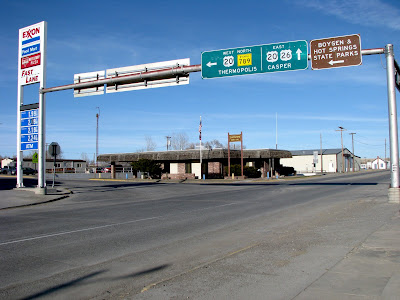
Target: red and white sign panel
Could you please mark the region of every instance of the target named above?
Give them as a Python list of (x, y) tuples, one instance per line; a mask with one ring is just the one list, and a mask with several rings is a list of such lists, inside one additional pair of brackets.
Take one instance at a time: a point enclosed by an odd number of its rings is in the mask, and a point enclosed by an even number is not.
[(24, 57), (21, 58), (21, 69), (29, 68), (32, 67), (40, 65), (41, 54), (39, 53), (40, 54), (35, 54), (30, 56)]
[(19, 40), (18, 55), (19, 59), (18, 66), (19, 64), (18, 72), (19, 76), (18, 81), (20, 86), (41, 82), (44, 76), (44, 59), (46, 47), (46, 22), (42, 22), (23, 28), (19, 29)]

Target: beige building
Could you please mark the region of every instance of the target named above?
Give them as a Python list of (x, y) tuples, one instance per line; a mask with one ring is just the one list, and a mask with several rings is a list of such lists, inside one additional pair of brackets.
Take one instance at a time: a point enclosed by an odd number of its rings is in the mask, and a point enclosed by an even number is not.
[[(207, 178), (224, 178), (228, 172), (228, 149), (206, 149), (202, 150), (202, 162), (200, 165), (200, 154), (199, 150), (180, 150), (152, 152), (105, 154), (98, 156), (98, 161), (118, 165), (129, 164), (140, 159), (148, 159), (160, 163), (163, 170), (163, 178), (180, 179), (200, 179), (203, 174)], [(280, 169), (281, 165), (280, 159), (291, 156), (290, 152), (285, 150), (265, 149), (243, 149), (243, 160), (244, 166), (250, 166), (260, 170), (261, 177), (271, 176)], [(230, 153), (231, 165), (237, 165), (241, 164), (241, 150), (231, 150)]]
[[(290, 151), (292, 155), (292, 158), (281, 158), (281, 165), (294, 168), (298, 174), (305, 173), (319, 173), (348, 172), (353, 171), (353, 155), (346, 147), (343, 151), (343, 157), (342, 154), (342, 150), (340, 149), (322, 149), (322, 151), (317, 149), (313, 150), (296, 150)], [(360, 171), (360, 157), (355, 156), (355, 171)]]

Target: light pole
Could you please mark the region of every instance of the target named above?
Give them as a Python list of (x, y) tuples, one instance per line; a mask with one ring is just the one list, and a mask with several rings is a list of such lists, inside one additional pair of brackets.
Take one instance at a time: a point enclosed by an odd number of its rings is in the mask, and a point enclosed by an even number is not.
[(98, 109), (98, 113), (96, 115), (97, 126), (96, 127), (96, 155), (95, 159), (96, 165), (96, 169), (95, 173), (97, 173), (98, 163), (98, 144), (99, 128), (99, 121), (100, 113), (100, 109), (99, 107), (95, 107)]
[(355, 161), (354, 146), (354, 134), (357, 134), (355, 133), (350, 133), (348, 134), (352, 135), (352, 144), (353, 160), (353, 172), (355, 172)]
[(167, 142), (166, 146), (167, 152), (169, 149), (170, 141), (171, 137), (170, 136), (166, 136)]
[(343, 144), (343, 137), (342, 132), (347, 130), (342, 127), (340, 125), (338, 128), (340, 129), (335, 131), (340, 131), (341, 133), (341, 141), (342, 157), (342, 171), (344, 174), (345, 170), (344, 161)]

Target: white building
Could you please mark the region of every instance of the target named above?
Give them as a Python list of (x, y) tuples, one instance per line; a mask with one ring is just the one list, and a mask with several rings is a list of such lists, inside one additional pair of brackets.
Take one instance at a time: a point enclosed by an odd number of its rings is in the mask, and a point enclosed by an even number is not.
[(390, 167), (390, 162), (384, 160), (379, 157), (375, 158), (377, 159), (363, 159), (361, 164), (361, 168), (364, 169), (389, 169)]
[(294, 168), (298, 174), (304, 173), (329, 172), (348, 172), (353, 171), (353, 165), (355, 166), (355, 171), (360, 171), (360, 157), (356, 156), (354, 157), (355, 163), (353, 164), (353, 155), (347, 148), (344, 148), (342, 157), (342, 149), (322, 149), (322, 153), (320, 149), (310, 150), (296, 150), (290, 151), (292, 155), (292, 158), (281, 158), (281, 165)]
[[(78, 159), (56, 159), (56, 171), (66, 173), (83, 173), (86, 171), (87, 163), (86, 161)], [(33, 163), (31, 158), (24, 158), (22, 163), (22, 167), (28, 167), (33, 169), (38, 170), (38, 163)], [(8, 166), (16, 167), (16, 158), (13, 159), (7, 158), (1, 161), (1, 167)], [(46, 172), (52, 172), (54, 164), (54, 159), (46, 159)]]

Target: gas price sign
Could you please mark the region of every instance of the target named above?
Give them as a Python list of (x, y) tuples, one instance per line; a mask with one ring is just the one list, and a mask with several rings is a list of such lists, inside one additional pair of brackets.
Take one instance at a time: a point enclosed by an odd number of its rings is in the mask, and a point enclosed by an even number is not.
[(38, 150), (38, 109), (33, 109), (29, 110), (21, 111), (21, 151), (28, 150)]

